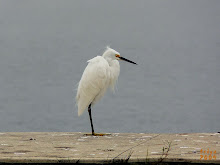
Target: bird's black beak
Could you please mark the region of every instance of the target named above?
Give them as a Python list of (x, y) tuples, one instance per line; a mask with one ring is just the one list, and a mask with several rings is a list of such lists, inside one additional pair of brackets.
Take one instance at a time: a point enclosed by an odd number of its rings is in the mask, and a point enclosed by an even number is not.
[(135, 64), (137, 65), (138, 64), (134, 62), (127, 59), (123, 57), (119, 57), (121, 60), (126, 61), (130, 63)]

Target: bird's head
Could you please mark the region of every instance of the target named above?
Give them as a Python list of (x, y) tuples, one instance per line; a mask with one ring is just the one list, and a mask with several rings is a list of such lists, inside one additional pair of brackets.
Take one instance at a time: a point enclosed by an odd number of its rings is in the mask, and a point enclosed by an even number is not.
[(120, 53), (109, 47), (107, 47), (107, 48), (103, 54), (103, 57), (108, 60), (121, 60), (126, 61), (130, 63), (138, 65), (136, 63), (129, 60), (125, 58), (120, 56)]

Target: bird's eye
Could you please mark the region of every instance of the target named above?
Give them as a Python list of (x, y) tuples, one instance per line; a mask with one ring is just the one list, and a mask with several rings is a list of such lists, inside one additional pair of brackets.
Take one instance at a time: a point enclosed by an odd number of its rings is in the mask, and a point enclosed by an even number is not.
[(116, 54), (115, 53), (115, 57), (120, 57), (120, 55)]

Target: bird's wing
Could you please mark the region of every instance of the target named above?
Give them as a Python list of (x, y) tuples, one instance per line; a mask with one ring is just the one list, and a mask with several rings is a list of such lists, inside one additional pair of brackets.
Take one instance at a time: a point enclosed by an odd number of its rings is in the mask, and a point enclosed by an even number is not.
[(84, 71), (78, 86), (76, 100), (78, 107), (78, 115), (80, 116), (89, 105), (90, 104), (92, 103), (96, 96), (100, 94), (100, 92), (101, 92), (107, 89), (109, 82), (108, 83), (109, 73), (109, 67), (108, 63), (103, 57), (99, 56), (96, 57), (88, 61), (89, 62), (87, 66)]

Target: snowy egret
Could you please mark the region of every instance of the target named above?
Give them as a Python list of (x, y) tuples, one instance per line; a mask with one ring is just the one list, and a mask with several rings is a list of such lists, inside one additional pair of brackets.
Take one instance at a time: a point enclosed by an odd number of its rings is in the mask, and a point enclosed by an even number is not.
[(108, 46), (102, 56), (97, 56), (89, 60), (88, 59), (88, 64), (84, 71), (80, 81), (79, 81), (76, 98), (76, 102), (78, 106), (78, 116), (80, 116), (88, 107), (88, 112), (89, 114), (92, 132), (92, 135), (103, 135), (101, 134), (96, 134), (94, 131), (91, 112), (91, 106), (93, 106), (97, 101), (101, 99), (101, 98), (109, 87), (111, 87), (114, 92), (114, 87), (119, 75), (120, 71), (120, 66), (118, 60), (121, 60), (126, 61), (133, 64), (137, 64), (136, 63), (129, 60), (120, 56), (120, 53), (109, 47)]

